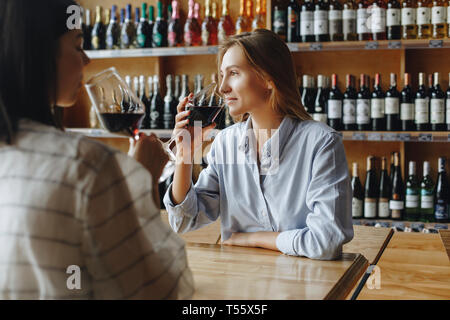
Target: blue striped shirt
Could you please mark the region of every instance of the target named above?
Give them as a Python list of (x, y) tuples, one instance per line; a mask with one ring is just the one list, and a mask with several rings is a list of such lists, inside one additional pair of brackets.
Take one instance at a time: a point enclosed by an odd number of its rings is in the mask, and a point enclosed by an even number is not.
[(184, 201), (175, 207), (170, 197), (172, 185), (169, 187), (164, 199), (172, 228), (177, 232), (182, 233), (195, 230), (211, 223), (220, 217), (222, 240), (227, 240), (234, 232), (280, 231), (276, 241), (277, 249), (286, 254), (326, 260), (338, 258), (342, 251), (342, 245), (353, 238), (351, 207), (352, 192), (346, 157), (341, 135), (323, 123), (312, 121), (300, 121), (285, 117), (279, 127), (263, 146), (259, 166), (257, 161), (256, 140), (253, 133), (251, 118), (244, 122), (236, 124), (220, 132), (215, 139), (207, 156), (208, 167), (202, 171), (196, 184), (192, 184)]

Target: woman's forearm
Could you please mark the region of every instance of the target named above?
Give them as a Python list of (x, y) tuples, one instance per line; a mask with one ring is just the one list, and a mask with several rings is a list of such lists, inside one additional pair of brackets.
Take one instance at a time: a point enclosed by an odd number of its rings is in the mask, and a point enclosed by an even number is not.
[(192, 178), (192, 164), (186, 164), (182, 163), (177, 165), (175, 170), (174, 177), (172, 188), (171, 199), (174, 205), (177, 205), (183, 202), (189, 190), (191, 184)]

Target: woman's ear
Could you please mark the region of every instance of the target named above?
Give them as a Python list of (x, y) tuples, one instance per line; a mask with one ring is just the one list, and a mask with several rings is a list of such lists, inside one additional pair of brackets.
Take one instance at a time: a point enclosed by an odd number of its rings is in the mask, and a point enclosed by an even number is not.
[(267, 82), (266, 80), (266, 85), (268, 90), (273, 90), (274, 88), (274, 84), (272, 80), (268, 80)]

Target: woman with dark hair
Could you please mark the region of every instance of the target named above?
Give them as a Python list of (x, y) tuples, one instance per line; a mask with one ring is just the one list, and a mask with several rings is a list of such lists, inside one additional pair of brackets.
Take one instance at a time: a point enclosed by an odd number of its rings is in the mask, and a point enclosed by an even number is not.
[(134, 148), (134, 159), (104, 145), (79, 135), (65, 133), (55, 115), (56, 106), (67, 107), (74, 104), (82, 84), (83, 68), (89, 61), (82, 48), (82, 32), (78, 29), (69, 30), (67, 9), (76, 3), (71, 0), (1, 0), (0, 5), (0, 240), (0, 299), (172, 299), (189, 297), (193, 291), (193, 279), (187, 264), (184, 242), (160, 219), (157, 183), (168, 158), (155, 136), (142, 137)]
[[(302, 105), (296, 82), (295, 68), (291, 54), (285, 43), (273, 32), (266, 30), (252, 32), (231, 37), (219, 48), (218, 65), (220, 77), (220, 91), (229, 108), (230, 115), (238, 119), (238, 123), (220, 132), (215, 139), (207, 158), (208, 166), (201, 174), (196, 184), (192, 183), (191, 177), (192, 165), (185, 160), (186, 154), (192, 154), (197, 147), (198, 139), (193, 139), (189, 144), (182, 141), (177, 142), (178, 156), (184, 160), (176, 166), (173, 183), (165, 194), (164, 202), (169, 213), (169, 221), (174, 231), (183, 232), (197, 229), (214, 221), (220, 217), (223, 244), (267, 248), (291, 255), (304, 256), (315, 259), (334, 259), (340, 256), (343, 244), (351, 240), (353, 236), (351, 209), (351, 187), (346, 158), (341, 135), (323, 123), (313, 121)], [(189, 111), (184, 111), (187, 99), (179, 104), (176, 119), (176, 131), (186, 127)], [(212, 128), (207, 127), (205, 133)]]

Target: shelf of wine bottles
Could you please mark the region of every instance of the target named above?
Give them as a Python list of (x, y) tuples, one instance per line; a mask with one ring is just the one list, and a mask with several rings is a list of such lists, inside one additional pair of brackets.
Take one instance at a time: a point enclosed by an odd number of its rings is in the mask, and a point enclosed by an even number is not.
[(388, 175), (388, 166), (386, 157), (381, 157), (381, 170), (377, 171), (377, 158), (373, 156), (367, 156), (366, 174), (364, 188), (359, 177), (359, 168), (356, 162), (352, 164), (352, 189), (353, 193), (352, 204), (352, 218), (372, 220), (378, 219), (393, 220), (402, 220), (443, 223), (448, 223), (450, 214), (450, 189), (446, 169), (446, 160), (443, 156), (438, 159), (438, 174), (435, 181), (431, 175), (431, 165), (429, 161), (424, 161), (422, 180), (418, 176), (415, 161), (408, 161), (408, 174), (404, 183), (399, 152), (393, 152), (391, 156), (390, 171)]
[[(408, 72), (403, 75), (404, 83), (400, 92), (397, 88), (397, 73), (390, 73), (390, 88), (383, 92), (381, 74), (376, 73), (372, 84), (369, 76), (365, 74), (360, 74), (359, 91), (357, 91), (355, 76), (346, 74), (346, 90), (341, 90), (338, 86), (337, 74), (332, 74), (331, 83), (326, 75), (317, 75), (317, 86), (313, 76), (303, 75), (300, 89), (302, 104), (314, 120), (326, 123), (335, 130), (354, 131), (374, 131), (378, 133), (351, 133), (345, 135), (347, 139), (356, 140), (417, 141), (448, 141), (449, 136), (444, 133), (450, 131), (450, 85), (446, 92), (442, 91), (440, 73), (436, 72), (428, 76), (428, 88), (426, 84), (426, 74), (421, 72), (418, 76), (418, 88), (415, 92), (411, 86), (411, 76)], [(426, 131), (443, 133), (427, 134)], [(406, 132), (415, 131), (420, 133), (406, 133)], [(382, 130), (390, 133), (379, 133)]]
[(357, 220), (353, 220), (353, 225), (357, 225), (374, 227), (379, 228), (391, 228), (398, 232), (404, 232), (427, 233), (437, 233), (441, 230), (449, 230), (449, 224), (427, 223), (416, 221), (401, 221), (395, 222), (388, 220), (379, 219), (373, 220), (369, 220), (359, 219)]

